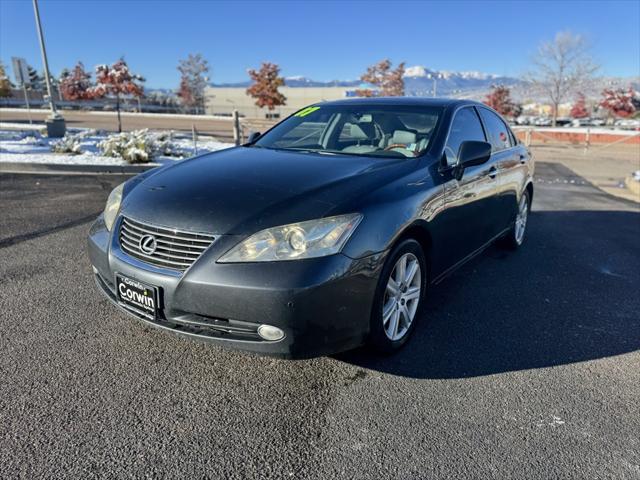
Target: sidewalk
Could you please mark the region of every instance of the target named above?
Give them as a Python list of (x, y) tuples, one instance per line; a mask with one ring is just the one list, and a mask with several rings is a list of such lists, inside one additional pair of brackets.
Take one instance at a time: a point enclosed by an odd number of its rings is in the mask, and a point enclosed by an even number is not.
[(583, 148), (578, 146), (557, 144), (531, 145), (531, 151), (536, 161), (561, 163), (597, 187), (611, 195), (640, 203), (640, 196), (637, 192), (633, 192), (625, 186), (625, 180), (633, 175), (633, 172), (640, 170), (640, 145), (622, 145), (603, 148), (593, 147), (585, 154)]

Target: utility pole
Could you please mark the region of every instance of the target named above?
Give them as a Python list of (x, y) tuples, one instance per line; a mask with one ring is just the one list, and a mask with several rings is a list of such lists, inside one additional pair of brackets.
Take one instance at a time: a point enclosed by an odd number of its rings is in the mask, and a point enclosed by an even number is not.
[(38, 6), (37, 0), (33, 0), (33, 4), (37, 29), (40, 45), (44, 69), (45, 81), (47, 86), (48, 98), (51, 110), (51, 115), (45, 121), (47, 132), (49, 137), (62, 137), (65, 135), (66, 127), (64, 119), (57, 111), (55, 104), (49, 71), (48, 62), (43, 34)]

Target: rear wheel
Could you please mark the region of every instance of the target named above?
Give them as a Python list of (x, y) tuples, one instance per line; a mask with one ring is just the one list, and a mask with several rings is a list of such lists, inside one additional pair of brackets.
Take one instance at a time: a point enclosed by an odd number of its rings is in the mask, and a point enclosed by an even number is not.
[(514, 224), (510, 230), (500, 243), (506, 248), (514, 250), (520, 247), (524, 241), (530, 207), (529, 191), (525, 190), (521, 197), (518, 207), (518, 210)]
[(412, 239), (408, 239), (396, 246), (389, 255), (382, 270), (375, 296), (370, 327), (370, 343), (376, 350), (386, 353), (393, 352), (404, 345), (415, 327), (425, 295), (427, 279), (427, 269), (425, 257), (420, 244)]

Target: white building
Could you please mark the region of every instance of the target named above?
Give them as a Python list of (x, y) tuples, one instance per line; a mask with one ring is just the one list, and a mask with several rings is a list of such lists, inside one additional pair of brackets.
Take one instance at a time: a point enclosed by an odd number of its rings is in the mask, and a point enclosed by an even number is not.
[(266, 108), (260, 108), (255, 105), (256, 100), (246, 94), (246, 88), (234, 87), (209, 87), (205, 91), (206, 113), (210, 115), (219, 115), (230, 116), (235, 108), (241, 116), (251, 118), (283, 118), (306, 106), (317, 102), (341, 99), (354, 96), (355, 87), (280, 87), (279, 91), (286, 97), (286, 105), (270, 110)]

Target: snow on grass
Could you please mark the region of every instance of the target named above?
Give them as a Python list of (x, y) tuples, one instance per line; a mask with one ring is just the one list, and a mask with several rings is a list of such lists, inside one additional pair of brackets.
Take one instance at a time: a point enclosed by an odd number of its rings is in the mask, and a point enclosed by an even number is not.
[[(0, 130), (0, 162), (52, 164), (95, 165), (128, 165), (124, 159), (102, 156), (97, 144), (113, 134), (86, 129), (70, 129), (72, 134), (81, 133), (79, 140), (81, 154), (63, 153), (52, 153), (52, 145), (59, 140), (43, 137), (36, 131), (25, 129), (23, 130)], [(182, 157), (158, 156), (149, 164), (162, 164), (187, 158), (196, 155), (192, 138), (180, 138), (176, 135), (171, 141), (172, 147), (181, 153)], [(232, 144), (220, 142), (210, 139), (202, 139), (197, 142), (197, 153), (201, 154), (232, 147)]]
[(42, 131), (46, 131), (46, 125), (43, 123), (35, 123), (31, 124), (21, 123), (1, 122), (0, 120), (0, 130), (6, 129), (17, 130), (27, 130)]

